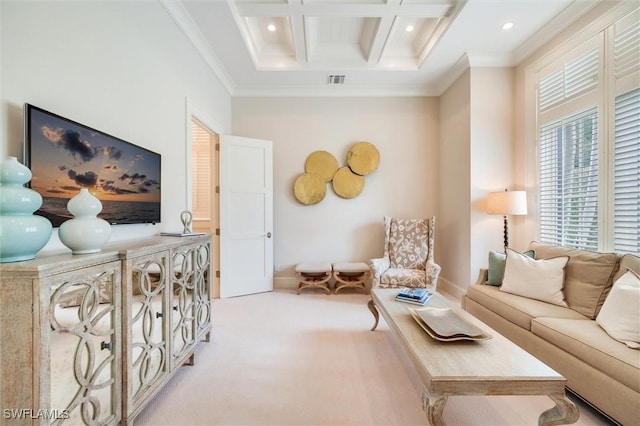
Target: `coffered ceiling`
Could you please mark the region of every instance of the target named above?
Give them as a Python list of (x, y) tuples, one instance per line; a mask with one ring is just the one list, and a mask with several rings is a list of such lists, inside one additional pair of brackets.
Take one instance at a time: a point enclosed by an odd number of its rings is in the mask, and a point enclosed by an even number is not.
[[(233, 96), (397, 96), (438, 95), (469, 66), (513, 66), (595, 5), (596, 0), (256, 0), (163, 0), (164, 6), (212, 68)], [(505, 23), (513, 23), (513, 28), (502, 28)]]

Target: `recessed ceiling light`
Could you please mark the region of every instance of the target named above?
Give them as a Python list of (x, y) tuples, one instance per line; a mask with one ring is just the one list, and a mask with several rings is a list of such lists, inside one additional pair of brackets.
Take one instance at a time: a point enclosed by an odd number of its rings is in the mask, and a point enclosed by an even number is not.
[(414, 30), (414, 26), (410, 25), (409, 24), (406, 28), (407, 33), (408, 32), (412, 32)]
[(502, 27), (503, 30), (507, 30), (511, 29), (514, 25), (512, 22), (509, 22), (505, 23)]
[(269, 24), (267, 27), (268, 30), (272, 32), (276, 31), (276, 26), (273, 24)]

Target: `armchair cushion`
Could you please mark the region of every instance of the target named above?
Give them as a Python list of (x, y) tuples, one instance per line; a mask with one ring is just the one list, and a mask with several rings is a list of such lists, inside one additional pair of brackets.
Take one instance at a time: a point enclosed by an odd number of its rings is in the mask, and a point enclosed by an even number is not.
[(390, 268), (383, 272), (380, 278), (380, 287), (386, 288), (409, 287), (424, 287), (426, 283), (425, 270)]
[(401, 219), (392, 219), (389, 234), (389, 255), (391, 268), (400, 268), (424, 270), (428, 254), (429, 221), (425, 219), (413, 219), (409, 220)]

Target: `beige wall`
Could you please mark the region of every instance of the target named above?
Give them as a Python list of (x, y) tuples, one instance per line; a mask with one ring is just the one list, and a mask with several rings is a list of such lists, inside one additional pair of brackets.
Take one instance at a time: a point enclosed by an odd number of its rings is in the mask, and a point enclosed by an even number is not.
[[(384, 215), (409, 218), (436, 215), (438, 206), (438, 103), (437, 98), (233, 98), (233, 118), (232, 131), (234, 135), (272, 140), (274, 172), (274, 263), (281, 266), (281, 271), (275, 274), (275, 287), (288, 287), (296, 284), (293, 269), (297, 263), (316, 261), (363, 261), (382, 255), (383, 231), (382, 219)], [(336, 157), (340, 166), (345, 166), (348, 149), (357, 141), (368, 141), (374, 144), (380, 152), (381, 160), (377, 171), (365, 177), (365, 186), (361, 195), (352, 199), (343, 199), (337, 196), (329, 185), (325, 199), (318, 204), (310, 206), (301, 205), (294, 197), (293, 184), (296, 177), (304, 171), (304, 164), (308, 155), (317, 150), (326, 150)]]
[[(488, 251), (493, 250), (503, 250), (503, 217), (487, 215), (486, 210), (486, 199), (489, 192), (521, 189), (514, 183), (512, 162), (513, 154), (513, 106), (514, 72), (513, 68), (490, 68), (476, 67), (471, 69), (471, 108), (470, 201), (470, 272), (469, 283), (475, 282), (479, 268), (487, 266)], [(519, 217), (509, 217), (509, 246), (519, 250), (523, 249), (517, 240), (515, 231)]]
[(470, 68), (440, 97), (440, 174), (439, 215), (441, 224), (437, 240), (442, 269), (441, 285), (454, 294), (461, 295), (475, 279), (479, 268), (487, 266), (488, 250), (501, 250), (503, 244), (503, 232), (502, 217), (486, 215), (486, 197), (489, 192), (515, 188), (512, 180), (513, 102), (512, 96), (514, 85), (513, 69), (508, 68)]
[[(222, 130), (229, 130), (231, 114), (230, 97), (210, 69), (196, 52), (159, 2), (23, 2), (1, 1), (2, 72), (0, 81), (1, 99), (0, 157), (11, 155), (22, 159), (23, 119), (23, 103), (30, 103), (162, 154), (162, 224), (158, 226), (148, 225), (121, 225), (113, 227), (112, 240), (135, 238), (158, 233), (162, 230), (175, 231), (183, 229), (178, 216), (186, 207), (186, 100), (205, 122), (218, 122)], [(47, 250), (64, 248), (59, 241), (56, 229)]]
[(440, 98), (440, 153), (439, 157), (440, 169), (439, 199), (438, 208), (439, 226), (436, 238), (436, 252), (439, 256), (439, 263), (442, 268), (440, 284), (450, 290), (469, 281), (470, 271), (469, 259), (470, 255), (470, 184), (470, 166), (471, 122), (470, 118), (471, 106), (470, 86), (471, 82), (471, 74), (468, 69)]

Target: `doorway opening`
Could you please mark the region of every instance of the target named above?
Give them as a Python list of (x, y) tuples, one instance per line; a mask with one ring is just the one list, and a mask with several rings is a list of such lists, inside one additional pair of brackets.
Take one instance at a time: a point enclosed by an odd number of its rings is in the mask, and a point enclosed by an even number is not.
[(192, 228), (193, 232), (205, 232), (213, 235), (211, 256), (213, 279), (214, 298), (218, 298), (220, 285), (219, 281), (220, 257), (219, 224), (219, 135), (210, 129), (195, 118), (191, 117), (191, 166), (192, 173), (191, 180), (192, 186), (191, 191), (192, 205), (191, 209), (193, 217)]

